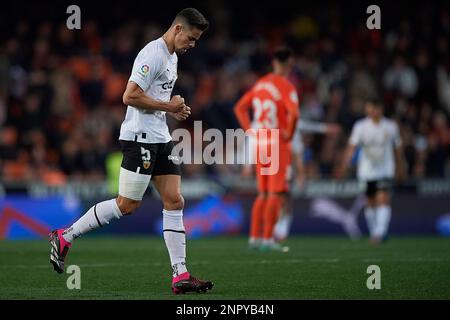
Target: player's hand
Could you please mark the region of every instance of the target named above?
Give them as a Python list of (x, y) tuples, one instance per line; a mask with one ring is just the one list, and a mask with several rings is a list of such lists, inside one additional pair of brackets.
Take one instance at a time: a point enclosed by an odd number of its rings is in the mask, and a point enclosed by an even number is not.
[(405, 181), (407, 178), (407, 173), (404, 167), (402, 165), (396, 172), (396, 180), (401, 183)]
[(341, 128), (338, 124), (330, 123), (332, 124), (327, 124), (325, 133), (328, 135), (336, 135), (340, 133), (341, 132)]
[(171, 112), (170, 115), (176, 119), (176, 120), (183, 121), (187, 119), (191, 114), (191, 108), (187, 106), (186, 106), (180, 111), (175, 113)]
[(305, 185), (306, 179), (305, 175), (302, 173), (298, 173), (296, 176), (296, 183), (299, 189), (301, 190), (303, 189)]
[(339, 166), (341, 167), (338, 167), (335, 171), (334, 175), (337, 180), (341, 180), (345, 178), (347, 170), (344, 166)]
[(283, 141), (288, 142), (292, 139), (291, 138), (288, 133), (289, 132), (287, 132), (284, 130), (280, 130), (281, 137)]
[(176, 113), (177, 113), (183, 110), (186, 106), (184, 103), (184, 97), (183, 99), (180, 95), (177, 95), (173, 96), (168, 104), (169, 112)]

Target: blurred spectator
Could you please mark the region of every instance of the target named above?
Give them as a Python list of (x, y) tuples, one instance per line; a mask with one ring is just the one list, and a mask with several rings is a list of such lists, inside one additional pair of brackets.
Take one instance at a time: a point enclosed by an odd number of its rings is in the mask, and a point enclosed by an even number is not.
[(446, 62), (441, 64), (438, 68), (437, 73), (437, 88), (439, 95), (439, 102), (446, 111), (446, 112), (450, 114), (450, 58), (448, 58)]
[[(192, 117), (185, 122), (177, 122), (169, 117), (170, 128), (184, 127), (192, 131), (194, 120), (203, 120), (203, 129), (216, 128), (222, 131), (239, 126), (232, 111), (234, 103), (242, 93), (254, 84), (256, 78), (269, 70), (270, 54), (274, 47), (286, 42), (297, 50), (296, 64), (291, 79), (298, 88), (301, 101), (301, 116), (306, 119), (340, 123), (342, 131), (326, 138), (304, 134), (304, 158), (307, 178), (331, 178), (354, 121), (364, 116), (364, 98), (380, 95), (384, 97), (386, 113), (398, 121), (404, 142), (409, 176), (415, 178), (444, 176), (449, 173), (450, 145), (450, 62), (449, 58), (450, 20), (449, 4), (444, 3), (423, 3), (406, 17), (396, 5), (384, 4), (391, 14), (383, 16), (383, 30), (370, 30), (354, 21), (354, 16), (361, 8), (355, 5), (342, 10), (335, 2), (315, 11), (312, 5), (299, 10), (284, 11), (282, 18), (276, 15), (273, 7), (263, 6), (259, 11), (224, 1), (212, 6), (214, 23), (187, 61), (180, 55), (179, 77), (173, 94), (181, 94), (192, 108)], [(114, 15), (110, 17), (90, 16), (83, 20), (81, 31), (72, 31), (41, 7), (29, 5), (30, 19), (25, 19), (19, 3), (13, 3), (8, 17), (11, 28), (0, 32), (0, 180), (5, 181), (42, 181), (52, 184), (60, 184), (70, 179), (96, 180), (105, 178), (106, 157), (118, 149), (118, 132), (126, 110), (122, 103), (122, 96), (135, 56), (144, 45), (159, 35), (166, 26), (158, 22), (167, 12), (149, 22), (145, 12), (133, 12), (133, 20), (121, 4), (111, 3), (110, 8)], [(235, 167), (186, 165), (183, 172), (188, 176), (239, 174)], [(429, 12), (436, 12), (436, 22), (432, 23)]]
[(416, 94), (418, 86), (418, 82), (416, 73), (412, 67), (408, 65), (405, 59), (402, 55), (398, 54), (395, 57), (392, 65), (388, 67), (384, 75), (383, 79), (384, 87), (388, 90), (400, 95), (408, 98), (412, 98)]

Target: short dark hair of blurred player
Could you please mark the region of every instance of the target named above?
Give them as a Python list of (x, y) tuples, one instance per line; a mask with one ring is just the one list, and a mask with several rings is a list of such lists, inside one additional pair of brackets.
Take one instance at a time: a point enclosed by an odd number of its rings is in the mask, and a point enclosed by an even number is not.
[[(273, 71), (259, 79), (256, 83), (236, 104), (234, 110), (241, 127), (245, 130), (253, 129), (257, 132), (254, 139), (256, 160), (256, 172), (258, 188), (258, 195), (252, 207), (249, 243), (250, 248), (258, 248), (262, 250), (287, 250), (274, 241), (273, 230), (283, 204), (283, 196), (289, 189), (289, 177), (291, 169), (291, 143), (295, 130), (296, 123), (299, 116), (297, 91), (293, 84), (287, 79), (294, 64), (293, 51), (286, 47), (280, 47), (274, 52), (272, 61)], [(275, 174), (265, 175), (261, 171), (272, 164), (263, 164), (259, 156), (259, 148), (267, 148), (268, 142), (279, 147), (279, 169)], [(264, 130), (278, 130), (279, 134), (278, 141), (267, 142), (267, 140), (262, 138)], [(252, 108), (253, 118), (251, 122), (249, 112)]]
[(376, 245), (385, 239), (387, 235), (391, 217), (390, 192), (396, 169), (399, 177), (404, 177), (404, 163), (402, 145), (398, 127), (395, 122), (383, 116), (383, 105), (381, 101), (377, 99), (368, 99), (365, 104), (366, 117), (358, 121), (354, 124), (348, 145), (338, 177), (341, 178), (345, 175), (356, 148), (360, 147), (360, 152), (357, 165), (357, 174), (358, 180), (363, 181), (366, 185), (366, 206), (364, 212), (370, 235), (370, 241)]
[(148, 43), (139, 53), (135, 59), (129, 80), (123, 96), (123, 101), (127, 108), (126, 116), (121, 126), (119, 140), (123, 155), (119, 179), (119, 194), (116, 198), (98, 203), (92, 207), (69, 228), (56, 230), (51, 233), (51, 253), (50, 258), (55, 270), (61, 274), (64, 270), (64, 262), (67, 252), (74, 240), (90, 231), (108, 224), (112, 220), (129, 215), (137, 209), (151, 180), (159, 193), (163, 204), (163, 233), (172, 268), (172, 291), (176, 294), (192, 291), (197, 292), (205, 292), (213, 288), (213, 283), (192, 277), (187, 270), (186, 261), (186, 239), (183, 218), (184, 200), (180, 192), (181, 178), (180, 166), (170, 158), (173, 144), (166, 121), (166, 113), (178, 120), (185, 120), (191, 113), (182, 96), (171, 96), (177, 77), (178, 55), (183, 54), (192, 49), (210, 24), (199, 11), (193, 8), (185, 8), (177, 14), (170, 27), (161, 37)]

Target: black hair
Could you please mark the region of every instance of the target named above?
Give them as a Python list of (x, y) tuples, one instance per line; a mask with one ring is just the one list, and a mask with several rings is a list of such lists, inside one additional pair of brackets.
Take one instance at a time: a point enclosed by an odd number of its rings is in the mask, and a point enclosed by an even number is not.
[(209, 26), (209, 22), (204, 16), (204, 15), (194, 8), (186, 8), (182, 10), (176, 15), (174, 22), (178, 20), (184, 20), (187, 24), (196, 28), (202, 31), (205, 31)]
[(283, 46), (276, 48), (273, 54), (273, 58), (278, 61), (282, 63), (285, 63), (288, 59), (294, 55), (293, 50), (290, 48), (286, 46)]
[(366, 103), (369, 103), (376, 107), (380, 107), (379, 108), (383, 107), (383, 101), (380, 97), (374, 96), (376, 97), (370, 97), (366, 98)]

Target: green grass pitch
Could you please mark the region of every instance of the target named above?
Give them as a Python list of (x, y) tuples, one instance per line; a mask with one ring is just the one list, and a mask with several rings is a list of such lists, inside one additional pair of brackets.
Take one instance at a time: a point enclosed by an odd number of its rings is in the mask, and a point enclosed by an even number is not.
[[(215, 288), (207, 294), (190, 294), (175, 296), (170, 292), (170, 279), (171, 273), (168, 255), (162, 237), (117, 237), (87, 236), (76, 241), (66, 260), (66, 265), (78, 265), (81, 269), (81, 290), (68, 290), (66, 284), (69, 274), (56, 274), (49, 262), (49, 244), (46, 240), (34, 241), (0, 241), (0, 299), (164, 299), (179, 300), (202, 299), (397, 299), (450, 299), (450, 238), (430, 237), (395, 237), (378, 247), (370, 246), (366, 239), (354, 241), (341, 237), (291, 237), (286, 243), (291, 249), (288, 253), (248, 251), (245, 237), (214, 237), (188, 241), (188, 266), (191, 273), (201, 278), (214, 280)], [(381, 270), (381, 290), (369, 290), (366, 285), (368, 265), (378, 265)]]

